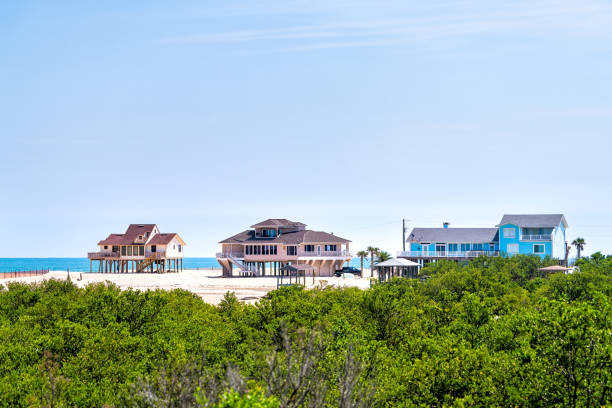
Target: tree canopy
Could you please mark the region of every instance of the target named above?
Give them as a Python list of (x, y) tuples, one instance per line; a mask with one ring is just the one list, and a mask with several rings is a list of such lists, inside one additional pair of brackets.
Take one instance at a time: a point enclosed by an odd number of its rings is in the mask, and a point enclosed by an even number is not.
[(0, 291), (0, 407), (45, 406), (106, 406), (313, 407), (467, 406), (603, 406), (612, 403), (612, 258), (601, 255), (578, 260), (579, 270), (571, 274), (544, 275), (538, 269), (553, 262), (536, 257), (478, 258), (465, 265), (442, 261), (422, 269), (423, 279), (394, 279), (363, 291), (355, 288), (306, 290), (298, 285), (273, 291), (255, 305), (242, 304), (231, 293), (217, 306), (209, 305), (187, 291), (123, 291), (109, 283), (78, 288), (72, 282), (51, 280), (40, 284), (11, 283)]

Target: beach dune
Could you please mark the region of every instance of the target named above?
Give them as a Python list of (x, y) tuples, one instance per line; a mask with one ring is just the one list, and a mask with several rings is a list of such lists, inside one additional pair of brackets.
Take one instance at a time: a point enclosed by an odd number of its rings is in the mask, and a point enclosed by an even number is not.
[[(182, 289), (193, 292), (199, 296), (206, 302), (212, 304), (218, 304), (227, 292), (234, 292), (239, 300), (251, 303), (255, 302), (272, 290), (276, 289), (277, 277), (222, 277), (221, 269), (205, 269), (203, 270), (185, 270), (179, 273), (156, 274), (144, 273), (107, 274), (58, 271), (53, 271), (41, 276), (26, 277), (5, 279), (0, 281), (0, 285), (12, 281), (25, 282), (40, 282), (47, 279), (67, 279), (69, 275), (72, 282), (81, 287), (94, 283), (109, 281), (115, 284), (122, 289), (149, 290), (161, 289), (165, 290)], [(314, 278), (306, 277), (307, 288), (311, 288), (321, 285), (331, 285), (335, 287), (353, 286), (365, 289), (370, 286), (369, 278), (358, 278), (348, 279), (333, 277), (320, 277)]]

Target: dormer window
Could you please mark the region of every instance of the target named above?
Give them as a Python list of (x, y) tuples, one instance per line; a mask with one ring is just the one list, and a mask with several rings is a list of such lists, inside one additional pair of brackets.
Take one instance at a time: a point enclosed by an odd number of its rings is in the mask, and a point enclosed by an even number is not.
[(141, 236), (140, 234), (138, 237), (139, 240), (142, 240), (143, 238), (142, 234)]
[(275, 229), (262, 229), (260, 232), (260, 236), (266, 238), (275, 238), (277, 235), (277, 230)]

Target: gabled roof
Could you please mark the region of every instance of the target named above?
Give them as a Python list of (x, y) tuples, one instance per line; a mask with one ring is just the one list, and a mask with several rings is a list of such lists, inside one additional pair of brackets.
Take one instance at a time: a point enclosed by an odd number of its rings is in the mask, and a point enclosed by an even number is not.
[[(98, 245), (144, 245), (148, 238), (156, 228), (156, 224), (130, 224), (124, 234), (110, 234), (106, 239), (99, 242)], [(165, 245), (172, 241), (172, 239), (176, 237), (182, 245), (186, 245), (177, 233), (166, 233), (162, 234), (158, 233), (146, 242), (147, 245)], [(140, 242), (135, 242), (140, 235), (144, 239)]]
[(291, 221), (287, 219), (268, 219), (258, 223), (251, 226), (251, 228), (272, 227), (297, 227), (306, 226), (305, 224), (298, 222)]
[(99, 245), (120, 245), (124, 244), (125, 239), (124, 234), (110, 234), (105, 240), (101, 240), (98, 244)]
[(240, 244), (256, 244), (275, 243), (289, 245), (296, 245), (304, 243), (347, 243), (351, 241), (332, 234), (320, 231), (304, 230), (292, 232), (284, 233), (274, 238), (255, 238), (254, 230), (247, 230), (228, 238), (218, 243), (225, 244), (231, 243)]
[(567, 223), (563, 214), (505, 214), (497, 226), (500, 226), (510, 224), (526, 228), (554, 228), (563, 223), (564, 227), (568, 227)]
[(495, 241), (498, 230), (497, 228), (414, 228), (408, 237), (407, 242), (426, 242), (433, 243), (437, 242), (446, 243), (489, 243)]
[(177, 239), (181, 245), (185, 245), (185, 243), (180, 237), (177, 233), (162, 233), (164, 234), (159, 233), (161, 234), (157, 234), (146, 244), (149, 245), (166, 245), (170, 243), (174, 238), (178, 238)]
[(306, 264), (290, 264), (280, 268), (281, 271), (289, 271), (296, 272), (301, 271), (299, 272), (306, 271), (310, 271), (315, 269), (314, 266)]
[(140, 234), (144, 237), (147, 232), (150, 234), (156, 226), (156, 224), (130, 224), (127, 229), (124, 235), (125, 239), (131, 243), (133, 243), (138, 237)]

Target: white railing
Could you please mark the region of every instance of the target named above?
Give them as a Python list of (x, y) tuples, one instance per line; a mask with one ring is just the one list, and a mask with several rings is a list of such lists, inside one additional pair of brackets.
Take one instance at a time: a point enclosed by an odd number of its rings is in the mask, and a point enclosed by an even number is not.
[(310, 252), (304, 251), (298, 251), (298, 257), (349, 257), (353, 257), (350, 251), (341, 250), (341, 251), (315, 251)]
[(92, 252), (88, 253), (88, 259), (108, 258), (119, 258), (120, 254), (116, 252)]
[[(287, 255), (282, 253), (272, 254), (252, 254), (246, 256), (250, 257), (274, 257), (278, 258), (293, 257), (354, 257), (350, 251), (319, 251), (321, 252), (315, 251), (310, 252), (302, 251), (298, 251), (296, 255)], [(244, 253), (222, 253), (216, 253), (216, 258), (224, 259), (229, 258), (244, 259), (245, 255)]]
[(217, 253), (216, 256), (218, 258), (230, 258), (243, 259), (244, 257), (244, 253), (240, 253), (232, 252), (225, 253), (221, 252), (222, 253)]
[(498, 256), (500, 251), (398, 251), (397, 255), (398, 257), (413, 258), (472, 258), (480, 256)]
[(147, 251), (145, 255), (131, 254), (133, 255), (122, 255), (118, 252), (96, 252), (88, 253), (88, 258), (91, 259), (109, 258), (113, 259), (130, 260), (142, 260), (149, 257), (153, 256), (157, 259), (163, 259), (166, 255), (166, 251), (161, 251), (153, 252)]
[(552, 235), (550, 234), (545, 234), (539, 235), (535, 234), (525, 234), (521, 236), (521, 240), (526, 241), (551, 241), (552, 239)]

